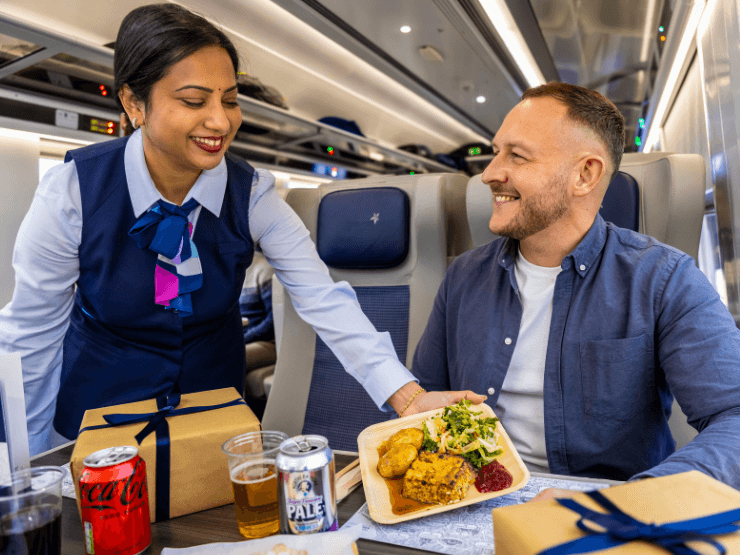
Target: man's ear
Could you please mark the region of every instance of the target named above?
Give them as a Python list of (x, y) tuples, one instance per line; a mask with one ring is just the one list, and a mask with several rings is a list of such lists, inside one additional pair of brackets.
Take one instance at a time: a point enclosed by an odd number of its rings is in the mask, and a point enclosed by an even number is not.
[(136, 117), (136, 128), (144, 124), (145, 116), (144, 104), (134, 93), (131, 89), (128, 84), (124, 84), (119, 90), (118, 95), (122, 105), (130, 120), (133, 122)]
[(603, 179), (606, 172), (606, 162), (601, 156), (594, 154), (590, 154), (582, 159), (578, 164), (578, 174), (576, 183), (573, 189), (574, 196), (583, 197), (591, 193)]

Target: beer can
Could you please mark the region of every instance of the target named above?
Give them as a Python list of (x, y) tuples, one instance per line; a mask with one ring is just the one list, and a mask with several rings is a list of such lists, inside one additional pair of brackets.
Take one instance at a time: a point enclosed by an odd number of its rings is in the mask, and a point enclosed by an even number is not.
[(88, 555), (139, 555), (151, 544), (151, 531), (145, 462), (138, 454), (138, 449), (133, 446), (120, 446), (100, 450), (84, 458), (84, 466), (79, 482), (80, 502), (85, 548)]
[(317, 435), (304, 435), (285, 440), (280, 444), (280, 451), (276, 458), (276, 467), (278, 475), (278, 497), (280, 520), (280, 532), (286, 534), (307, 534), (338, 529), (335, 484), (335, 467), (334, 458), (325, 437)]

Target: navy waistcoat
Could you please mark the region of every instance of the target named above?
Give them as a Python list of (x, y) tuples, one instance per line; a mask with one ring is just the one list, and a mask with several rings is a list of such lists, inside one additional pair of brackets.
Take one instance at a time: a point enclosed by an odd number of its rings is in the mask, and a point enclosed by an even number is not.
[(243, 391), (246, 366), (238, 299), (254, 250), (248, 223), (249, 198), (254, 170), (246, 162), (226, 154), (228, 177), (220, 218), (202, 207), (192, 238), (198, 249), (203, 271), (203, 286), (191, 294), (194, 315), (183, 317), (154, 303), (154, 276), (157, 254), (149, 249), (140, 250), (128, 233), (136, 221), (125, 175), (124, 154), (128, 137), (69, 151), (64, 162), (74, 160), (79, 178), (82, 206), (82, 236), (79, 250), (80, 272), (70, 324), (64, 339), (62, 372), (54, 422), (55, 429), (67, 438), (76, 438), (85, 410), (148, 399), (171, 393), (176, 386), (184, 393), (228, 387)]

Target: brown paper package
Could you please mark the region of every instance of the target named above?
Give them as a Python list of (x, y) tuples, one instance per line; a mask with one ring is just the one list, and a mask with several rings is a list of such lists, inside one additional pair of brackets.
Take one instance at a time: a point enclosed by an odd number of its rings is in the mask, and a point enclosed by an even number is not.
[[(221, 448), (225, 441), (239, 434), (260, 430), (260, 422), (245, 404), (225, 408), (167, 418), (170, 432), (171, 465), (170, 472), (170, 518), (233, 503), (233, 494), (230, 482), (227, 459)], [(71, 459), (71, 468), (76, 490), (79, 510), (79, 478), (84, 466), (83, 461), (86, 456), (104, 448), (125, 445), (138, 446), (134, 436), (145, 427), (146, 422), (122, 426), (86, 431), (78, 437)], [(144, 401), (86, 411), (80, 428), (105, 424), (104, 415), (117, 413), (124, 414), (150, 413), (157, 411), (156, 400)], [(155, 522), (156, 462), (156, 436), (153, 432), (138, 445), (139, 453), (146, 463), (149, 502), (151, 521)], [(241, 397), (233, 387), (198, 393), (183, 394), (178, 408), (216, 405), (229, 402)]]
[[(675, 475), (641, 480), (602, 490), (603, 494), (627, 514), (646, 523), (664, 524), (696, 518), (740, 508), (740, 492), (698, 471), (691, 471)], [(580, 516), (554, 501), (541, 501), (494, 509), (492, 513), (495, 550), (496, 555), (534, 555), (547, 548), (553, 547), (586, 536), (575, 526)], [(605, 551), (593, 552), (614, 555), (638, 554), (643, 555), (663, 555), (667, 552), (661, 548), (643, 541), (633, 541)], [(712, 536), (726, 548), (728, 553), (740, 553), (740, 533)], [(587, 507), (602, 512), (607, 512), (582, 492), (574, 496), (574, 500)], [(705, 544), (690, 542), (691, 546), (701, 553)]]

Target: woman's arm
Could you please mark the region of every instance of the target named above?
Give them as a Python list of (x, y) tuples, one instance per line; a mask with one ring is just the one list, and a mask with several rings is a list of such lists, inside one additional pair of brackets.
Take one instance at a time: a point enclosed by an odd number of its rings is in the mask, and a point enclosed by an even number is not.
[(15, 287), (12, 299), (0, 312), (0, 353), (21, 353), (30, 448), (32, 455), (50, 448), (50, 438), (62, 363), (62, 342), (67, 329), (74, 300), (74, 287), (79, 275), (78, 247), (80, 243), (82, 223), (79, 183), (74, 163), (66, 163), (50, 169), (38, 187), (29, 210), (19, 228), (13, 255), (13, 266), (15, 274)]
[[(326, 265), (320, 260), (308, 231), (294, 211), (280, 198), (274, 187), (274, 177), (268, 172), (258, 170), (254, 182), (249, 216), (251, 236), (257, 242), (291, 297), (292, 302), (301, 318), (313, 327), (344, 367), (364, 388), (380, 409), (401, 411), (419, 388), (415, 378), (398, 359), (388, 333), (379, 333), (363, 313), (352, 288), (347, 282), (333, 282)], [(484, 398), (468, 392), (435, 392), (416, 396), (404, 415), (455, 403), (466, 396), (475, 402), (481, 402)]]
[(407, 383), (416, 380), (398, 360), (388, 333), (378, 333), (363, 312), (349, 283), (333, 281), (326, 266), (319, 258), (308, 231), (294, 211), (280, 198), (274, 186), (274, 177), (268, 172), (258, 170), (254, 182), (249, 217), (251, 234), (274, 269), (277, 277), (290, 295), (297, 312), (316, 332), (330, 348), (344, 368), (363, 386), (378, 407), (383, 407), (390, 396)]

